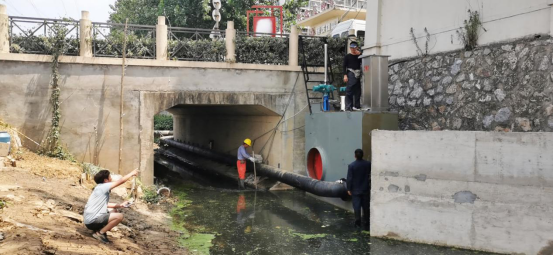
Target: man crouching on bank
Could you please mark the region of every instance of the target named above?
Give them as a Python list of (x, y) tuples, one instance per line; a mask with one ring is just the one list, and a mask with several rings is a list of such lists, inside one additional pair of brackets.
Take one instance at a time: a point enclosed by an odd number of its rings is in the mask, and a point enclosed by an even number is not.
[(109, 203), (109, 199), (111, 190), (121, 185), (133, 177), (138, 175), (139, 171), (135, 170), (128, 174), (118, 181), (112, 182), (112, 178), (108, 170), (103, 170), (94, 175), (94, 180), (97, 184), (88, 200), (84, 210), (84, 223), (86, 227), (94, 232), (93, 237), (104, 243), (109, 243), (106, 232), (109, 231), (123, 221), (123, 214), (118, 212), (116, 209), (130, 206), (128, 200), (120, 204), (113, 203)]

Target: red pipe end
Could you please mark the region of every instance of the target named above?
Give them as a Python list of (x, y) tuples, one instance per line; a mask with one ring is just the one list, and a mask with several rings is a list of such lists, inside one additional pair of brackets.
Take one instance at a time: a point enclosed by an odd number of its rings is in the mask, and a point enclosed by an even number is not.
[(314, 179), (321, 180), (323, 173), (323, 169), (322, 158), (320, 153), (316, 148), (312, 148), (308, 153), (307, 160), (307, 166), (308, 172), (310, 177)]

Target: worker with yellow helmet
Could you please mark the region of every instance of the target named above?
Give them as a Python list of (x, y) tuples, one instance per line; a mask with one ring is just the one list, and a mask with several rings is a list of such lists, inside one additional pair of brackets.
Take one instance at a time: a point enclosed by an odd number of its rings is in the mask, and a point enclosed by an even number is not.
[(246, 160), (250, 160), (251, 162), (255, 162), (255, 158), (251, 156), (247, 153), (246, 148), (252, 146), (252, 141), (248, 138), (244, 140), (243, 144), (239, 147), (237, 155), (237, 166), (239, 177), (239, 185), (241, 189), (245, 188), (244, 184), (246, 169)]

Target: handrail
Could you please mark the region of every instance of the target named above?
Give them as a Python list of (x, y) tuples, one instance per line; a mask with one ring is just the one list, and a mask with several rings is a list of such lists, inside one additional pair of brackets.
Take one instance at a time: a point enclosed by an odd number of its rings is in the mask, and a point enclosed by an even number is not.
[[(100, 27), (107, 27), (112, 26), (121, 27), (125, 27), (125, 24), (117, 23), (98, 22), (92, 22), (92, 25), (100, 25)], [(156, 29), (156, 26), (154, 25), (146, 25), (132, 24), (128, 24), (126, 25), (130, 28), (137, 28), (152, 29)]]

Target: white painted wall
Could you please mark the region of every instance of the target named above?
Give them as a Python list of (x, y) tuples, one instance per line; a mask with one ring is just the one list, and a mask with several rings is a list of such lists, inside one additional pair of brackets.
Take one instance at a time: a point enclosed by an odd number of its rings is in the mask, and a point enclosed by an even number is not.
[[(429, 43), (430, 53), (435, 53), (454, 50), (463, 48), (458, 38), (456, 30), (463, 26), (463, 21), (468, 18), (468, 10), (478, 10), (482, 15), (483, 24), (487, 32), (482, 31), (479, 43), (481, 45), (538, 34), (549, 34), (551, 11), (548, 0), (408, 0), (370, 0), (367, 15), (367, 29), (366, 48), (373, 48), (381, 44), (380, 54), (391, 55), (391, 59), (399, 59), (417, 56), (417, 49), (410, 34), (410, 29), (414, 29), (420, 48), (424, 50), (426, 39), (425, 27), (431, 35)], [(367, 52), (378, 53), (377, 49), (373, 49)]]
[[(553, 178), (553, 133), (527, 133), (404, 131), (373, 131), (372, 144), (373, 157), (371, 180), (371, 235), (425, 243), (436, 244), (511, 254), (549, 254), (553, 252)], [(456, 193), (476, 195), (475, 201), (467, 200)]]

